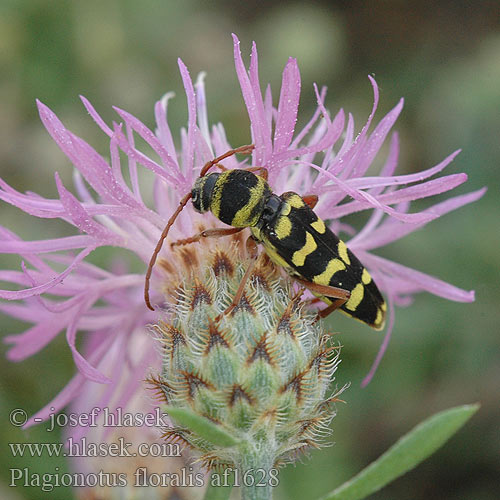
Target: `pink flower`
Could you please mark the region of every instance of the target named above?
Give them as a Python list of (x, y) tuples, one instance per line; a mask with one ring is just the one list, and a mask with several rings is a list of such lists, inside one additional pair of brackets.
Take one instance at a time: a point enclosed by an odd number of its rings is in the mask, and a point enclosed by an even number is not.
[[(102, 156), (83, 140), (70, 132), (47, 106), (38, 102), (41, 120), (50, 134), (75, 167), (73, 193), (65, 187), (56, 172), (55, 179), (60, 199), (46, 199), (31, 192), (21, 193), (0, 180), (0, 198), (39, 218), (59, 218), (74, 226), (79, 234), (54, 239), (25, 241), (6, 228), (0, 228), (0, 252), (19, 254), (23, 260), (20, 271), (0, 271), (1, 279), (22, 289), (0, 291), (0, 308), (4, 313), (34, 324), (22, 334), (5, 336), (5, 341), (11, 345), (8, 355), (10, 360), (21, 361), (39, 351), (60, 333), (64, 332), (78, 370), (72, 380), (49, 404), (30, 419), (27, 426), (48, 417), (53, 406), (57, 412), (73, 400), (86, 384), (108, 384), (99, 405), (106, 405), (115, 390), (121, 393), (112, 399), (124, 407), (144, 379), (147, 368), (159, 362), (153, 348), (153, 338), (144, 343), (140, 355), (131, 356), (135, 336), (145, 335), (146, 325), (157, 320), (157, 315), (146, 308), (143, 298), (144, 273), (132, 273), (118, 265), (104, 270), (85, 260), (90, 253), (102, 246), (120, 247), (135, 253), (145, 264), (144, 271), (163, 227), (183, 195), (190, 190), (202, 165), (230, 148), (222, 123), (209, 126), (206, 107), (204, 77), (200, 74), (194, 87), (185, 64), (178, 60), (187, 98), (188, 124), (180, 133), (180, 144), (177, 148), (167, 120), (169, 93), (155, 105), (157, 128), (155, 133), (126, 111), (115, 108), (123, 123), (106, 124), (87, 100), (81, 97), (85, 108), (110, 140), (110, 151)], [(432, 220), (480, 198), (485, 189), (450, 198), (416, 214), (409, 211), (412, 201), (449, 191), (466, 181), (466, 173), (436, 177), (459, 153), (455, 152), (435, 166), (416, 174), (394, 175), (398, 160), (399, 142), (395, 131), (390, 138), (389, 152), (378, 177), (365, 175), (390, 132), (403, 106), (402, 99), (370, 132), (379, 97), (376, 82), (370, 77), (374, 95), (373, 109), (360, 132), (356, 134), (353, 117), (340, 110), (333, 117), (324, 107), (326, 89), (316, 90), (317, 109), (303, 130), (296, 131), (301, 83), (297, 60), (290, 58), (284, 69), (278, 107), (273, 106), (270, 87), (262, 94), (259, 80), (257, 53), (254, 44), (248, 72), (241, 58), (238, 39), (234, 35), (234, 54), (237, 73), (250, 120), (251, 142), (256, 145), (250, 163), (268, 168), (270, 184), (277, 193), (292, 190), (302, 194), (317, 193), (320, 200), (316, 208), (318, 215), (331, 221), (331, 229), (351, 236), (346, 242), (369, 270), (388, 300), (390, 314), (384, 343), (366, 382), (370, 378), (387, 344), (394, 322), (394, 305), (408, 305), (415, 293), (425, 291), (459, 302), (474, 301), (474, 291), (464, 291), (433, 277), (376, 255), (372, 251), (421, 228)], [(212, 216), (196, 214), (189, 203), (169, 235), (174, 240), (194, 234), (201, 217), (205, 224)], [(138, 169), (148, 171), (154, 178), (152, 209), (143, 200)], [(358, 232), (343, 222), (343, 217), (362, 210), (373, 211), (366, 225)], [(161, 271), (157, 268), (152, 277), (152, 301), (161, 304)], [(147, 154), (135, 146), (135, 136), (141, 137), (155, 154)], [(77, 331), (86, 336), (84, 356), (75, 346)], [(238, 167), (238, 160), (234, 156), (224, 162), (230, 168)], [(126, 364), (129, 384), (120, 383)], [(128, 156), (125, 166), (120, 157), (120, 149)], [(123, 170), (128, 170), (130, 184), (124, 180)], [(168, 255), (167, 244), (161, 255)]]

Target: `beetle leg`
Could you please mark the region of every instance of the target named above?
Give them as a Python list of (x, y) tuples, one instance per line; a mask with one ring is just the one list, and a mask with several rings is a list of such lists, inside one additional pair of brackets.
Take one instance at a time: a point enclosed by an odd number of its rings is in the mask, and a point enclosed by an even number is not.
[(243, 295), (244, 289), (253, 271), (258, 255), (257, 245), (254, 239), (249, 237), (246, 242), (246, 249), (251, 259), (249, 263), (246, 271), (242, 279), (231, 304), (220, 314), (215, 318), (216, 322), (220, 320), (222, 316), (230, 314), (239, 303)]
[(303, 294), (305, 290), (305, 288), (304, 286), (300, 286), (296, 293), (295, 293), (291, 299), (292, 302), (295, 302), (299, 300)]
[(306, 195), (302, 197), (303, 201), (312, 209), (314, 209), (318, 201), (318, 196), (313, 194), (309, 195)]
[(304, 280), (300, 278), (294, 277), (300, 284), (314, 293), (328, 298), (333, 299), (332, 303), (322, 310), (319, 311), (316, 320), (324, 318), (343, 305), (348, 301), (351, 295), (350, 292), (341, 288), (323, 285), (321, 285)]
[(256, 174), (265, 180), (267, 181), (268, 179), (268, 171), (265, 167), (253, 166), (254, 167), (249, 167), (243, 170), (250, 172), (261, 172), (258, 174)]
[(312, 292), (318, 295), (321, 295), (329, 298), (342, 300), (345, 302), (350, 299), (351, 294), (349, 291), (341, 288), (330, 286), (317, 284), (303, 279), (295, 276), (293, 276), (293, 279)]
[(322, 310), (318, 311), (317, 318), (317, 320), (322, 319), (326, 317), (334, 311), (343, 305), (346, 301), (342, 299), (337, 299), (332, 302), (332, 303)]
[(321, 299), (317, 297), (313, 297), (315, 298), (309, 299), (306, 302), (307, 305), (309, 305), (315, 304), (321, 301)]
[(178, 240), (171, 243), (171, 247), (178, 246), (186, 245), (197, 242), (202, 238), (209, 237), (219, 237), (228, 236), (234, 234), (243, 230), (245, 228), (236, 228), (233, 227), (229, 228), (220, 228), (208, 229), (200, 232), (191, 237), (184, 239)]

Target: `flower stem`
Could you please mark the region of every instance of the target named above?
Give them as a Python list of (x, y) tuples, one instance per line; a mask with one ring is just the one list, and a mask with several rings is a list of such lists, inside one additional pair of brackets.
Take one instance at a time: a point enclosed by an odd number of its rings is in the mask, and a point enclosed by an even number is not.
[(273, 467), (274, 463), (275, 451), (273, 446), (265, 438), (252, 443), (246, 442), (240, 446), (242, 462), (238, 467), (238, 476), (237, 481), (241, 487), (242, 500), (271, 500), (273, 487), (278, 484), (277, 473)]

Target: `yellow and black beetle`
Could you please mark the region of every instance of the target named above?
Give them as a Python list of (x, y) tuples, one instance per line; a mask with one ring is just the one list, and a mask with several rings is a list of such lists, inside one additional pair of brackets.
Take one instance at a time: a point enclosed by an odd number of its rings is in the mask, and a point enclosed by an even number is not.
[[(287, 192), (279, 196), (273, 193), (267, 181), (267, 170), (262, 167), (228, 170), (218, 162), (237, 153), (249, 154), (253, 150), (253, 145), (233, 149), (205, 164), (191, 192), (185, 195), (164, 230), (151, 259), (146, 276), (145, 289), (145, 302), (152, 309), (149, 298), (149, 280), (157, 256), (170, 228), (190, 198), (195, 209), (201, 213), (211, 211), (217, 218), (231, 227), (206, 230), (190, 238), (173, 243), (175, 245), (192, 243), (204, 237), (218, 237), (235, 233), (249, 227), (252, 236), (247, 247), (255, 258), (255, 241), (262, 244), (266, 252), (275, 263), (283, 268), (296, 280), (328, 305), (318, 316), (324, 317), (339, 307), (347, 314), (377, 329), (382, 329), (385, 319), (386, 303), (368, 271), (347, 247), (313, 211), (318, 198), (314, 195), (302, 197), (293, 192)], [(231, 311), (239, 302), (246, 281), (252, 272), (250, 264), (231, 305), (224, 313)], [(223, 172), (206, 174), (214, 166), (219, 167)]]

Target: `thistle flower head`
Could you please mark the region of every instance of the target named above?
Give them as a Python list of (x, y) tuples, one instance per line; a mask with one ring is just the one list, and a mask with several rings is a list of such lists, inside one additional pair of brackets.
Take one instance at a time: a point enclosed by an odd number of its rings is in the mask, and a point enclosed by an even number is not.
[(151, 376), (150, 382), (169, 413), (175, 408), (187, 409), (220, 427), (240, 445), (222, 446), (181, 425), (165, 429), (166, 441), (186, 443), (200, 455), (200, 459), (207, 467), (243, 467), (248, 446), (256, 453), (266, 455), (265, 463), (271, 465), (291, 459), (311, 446), (317, 446), (328, 431), (328, 425), (333, 415), (332, 403), (336, 400), (335, 395), (326, 395), (339, 359), (337, 346), (331, 345), (329, 336), (325, 335), (320, 324), (315, 322), (315, 315), (306, 310), (290, 286), (265, 254), (259, 257), (239, 303), (230, 314), (222, 314), (231, 303), (246, 270), (246, 257), (242, 250), (241, 239), (235, 236), (223, 246), (205, 241), (198, 247), (176, 249), (169, 262), (160, 262), (170, 277), (165, 293), (171, 314), (154, 326), (160, 345), (163, 361), (161, 373)]
[[(103, 269), (85, 259), (100, 246), (125, 248), (147, 264), (164, 225), (184, 194), (190, 191), (202, 165), (230, 148), (222, 123), (209, 126), (203, 74), (194, 85), (184, 64), (178, 61), (187, 99), (188, 123), (178, 139), (168, 126), (167, 113), (170, 93), (155, 105), (156, 128), (154, 132), (125, 110), (115, 109), (123, 123), (108, 125), (85, 98), (81, 99), (92, 118), (109, 138), (109, 152), (102, 155), (81, 138), (69, 131), (46, 105), (38, 103), (40, 116), (49, 133), (74, 166), (74, 188), (65, 187), (56, 172), (57, 199), (47, 199), (30, 192), (22, 193), (0, 180), (0, 198), (37, 218), (61, 219), (76, 228), (78, 235), (26, 242), (9, 229), (0, 228), (0, 252), (18, 254), (22, 260), (19, 271), (2, 270), (0, 279), (20, 288), (0, 291), (2, 312), (33, 324), (22, 334), (5, 336), (10, 360), (20, 361), (38, 352), (64, 331), (78, 371), (62, 392), (27, 422), (31, 426), (36, 418), (47, 418), (53, 406), (58, 411), (74, 399), (86, 384), (108, 384), (108, 401), (115, 390), (119, 393), (118, 401), (125, 405), (140, 385), (147, 367), (159, 364), (151, 339), (133, 360), (133, 374), (125, 386), (118, 383), (124, 374), (122, 360), (129, 359), (135, 335), (142, 335), (147, 324), (159, 322), (158, 314), (148, 310), (143, 303), (143, 276), (119, 266)], [(398, 134), (392, 133), (387, 157), (379, 176), (365, 176), (402, 110), (402, 100), (371, 130), (379, 96), (376, 82), (370, 77), (374, 95), (374, 105), (365, 125), (356, 133), (353, 117), (340, 110), (332, 116), (325, 107), (326, 89), (315, 89), (318, 106), (304, 127), (296, 131), (301, 83), (297, 62), (290, 58), (285, 67), (278, 104), (274, 106), (270, 87), (262, 95), (255, 44), (248, 71), (241, 57), (238, 38), (233, 37), (236, 71), (249, 117), (251, 140), (256, 146), (250, 162), (268, 169), (271, 188), (279, 194), (288, 190), (318, 194), (317, 215), (330, 221), (333, 231), (347, 234), (346, 243), (369, 270), (389, 302), (388, 335), (393, 327), (394, 305), (407, 305), (416, 292), (427, 291), (455, 301), (473, 301), (474, 295), (423, 273), (375, 255), (373, 251), (400, 238), (448, 212), (480, 198), (483, 190), (455, 197), (417, 213), (410, 213), (411, 201), (449, 191), (467, 180), (465, 173), (436, 177), (456, 156), (456, 152), (434, 167), (416, 174), (395, 175), (399, 149)], [(188, 204), (169, 234), (172, 241), (193, 235), (201, 222), (208, 228), (215, 223), (211, 215), (199, 215)], [(152, 277), (153, 303), (165, 305), (165, 267), (157, 266)], [(363, 210), (373, 211), (366, 225), (357, 232), (345, 223), (344, 216)], [(144, 201), (140, 178), (143, 170), (155, 176), (151, 206)], [(89, 346), (84, 355), (76, 348), (77, 333), (87, 336)], [(154, 154), (147, 154), (136, 145), (137, 136), (148, 144)], [(101, 363), (108, 352), (116, 353), (116, 361), (103, 367)], [(227, 168), (238, 168), (240, 159), (233, 157), (223, 162)], [(164, 321), (176, 328), (182, 316)], [(168, 243), (159, 258), (170, 260)], [(220, 338), (233, 337), (221, 325)], [(126, 162), (119, 155), (125, 152)]]

